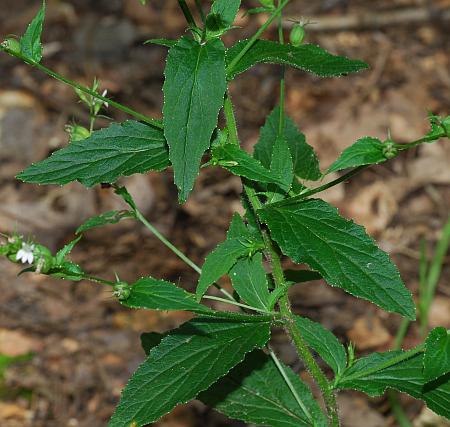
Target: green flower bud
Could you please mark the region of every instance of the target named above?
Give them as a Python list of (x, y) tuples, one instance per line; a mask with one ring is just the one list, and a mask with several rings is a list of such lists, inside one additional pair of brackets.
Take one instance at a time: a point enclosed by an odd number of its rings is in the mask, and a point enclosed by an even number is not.
[(113, 294), (120, 302), (125, 301), (130, 297), (131, 291), (131, 287), (125, 282), (117, 282), (113, 287)]
[(53, 268), (54, 264), (54, 258), (50, 250), (46, 247), (37, 243), (33, 251), (34, 257), (34, 263), (36, 267), (36, 273), (41, 273), (45, 274), (49, 272)]
[(259, 0), (260, 4), (265, 7), (268, 8), (273, 8), (275, 7), (274, 2), (274, 0)]
[(77, 125), (67, 125), (65, 130), (69, 133), (70, 141), (73, 142), (77, 141), (81, 141), (87, 138), (91, 135), (89, 130), (81, 126)]
[(385, 141), (384, 142), (384, 146), (382, 151), (383, 155), (386, 159), (391, 159), (397, 156), (398, 152), (397, 148), (395, 146), (395, 142), (389, 139)]
[(306, 33), (304, 25), (299, 23), (295, 23), (292, 28), (290, 35), (290, 41), (293, 46), (297, 47), (301, 45), (304, 40)]
[(1, 45), (3, 48), (15, 53), (20, 53), (21, 51), (21, 47), (20, 43), (16, 38), (12, 37), (7, 37), (1, 44)]

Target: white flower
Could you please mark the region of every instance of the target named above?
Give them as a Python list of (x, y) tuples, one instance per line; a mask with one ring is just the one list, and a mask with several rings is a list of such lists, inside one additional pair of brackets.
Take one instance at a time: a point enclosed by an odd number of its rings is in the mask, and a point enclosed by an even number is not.
[[(103, 98), (104, 97), (106, 96), (108, 92), (107, 89), (105, 89), (102, 94)], [(109, 103), (107, 102), (103, 102), (104, 106), (107, 108), (109, 108)]]
[(22, 248), (17, 252), (16, 257), (16, 261), (20, 261), (24, 264), (29, 263), (27, 264), (32, 264), (34, 260), (34, 253), (33, 253), (35, 246), (34, 244), (30, 244), (23, 242), (22, 243)]

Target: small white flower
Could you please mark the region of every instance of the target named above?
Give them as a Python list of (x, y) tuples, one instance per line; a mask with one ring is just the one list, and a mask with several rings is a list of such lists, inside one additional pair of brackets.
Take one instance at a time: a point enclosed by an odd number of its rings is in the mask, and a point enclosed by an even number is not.
[[(105, 89), (102, 94), (103, 98), (104, 97), (106, 96), (108, 92), (107, 89)], [(103, 102), (104, 106), (107, 108), (109, 108), (109, 103), (107, 102)]]
[(16, 257), (16, 261), (20, 261), (24, 264), (29, 263), (27, 264), (32, 264), (34, 260), (34, 254), (33, 252), (35, 248), (35, 244), (30, 244), (23, 242), (22, 244), (22, 248), (17, 252)]

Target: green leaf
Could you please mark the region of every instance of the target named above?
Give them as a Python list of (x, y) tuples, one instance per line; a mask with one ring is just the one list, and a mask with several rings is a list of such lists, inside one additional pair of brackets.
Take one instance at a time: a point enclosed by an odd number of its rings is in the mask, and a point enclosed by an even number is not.
[(165, 70), (164, 97), (164, 129), (170, 152), (170, 159), (174, 168), (175, 182), (179, 189), (179, 201), (185, 201), (192, 188), (199, 172), (200, 162), (205, 151), (209, 148), (211, 136), (217, 124), (219, 110), (223, 105), (224, 96), (226, 88), (225, 63), (225, 49), (223, 43), (217, 39), (205, 44), (201, 45), (191, 38), (182, 37), (175, 46), (170, 49)]
[(335, 172), (352, 167), (356, 167), (365, 165), (378, 164), (382, 163), (388, 160), (383, 151), (384, 146), (383, 142), (376, 138), (368, 137), (364, 137), (357, 141), (343, 152), (336, 162), (333, 163), (331, 167), (327, 171), (327, 173)]
[(122, 220), (122, 219), (133, 218), (136, 216), (133, 212), (125, 210), (121, 211), (113, 211), (107, 212), (98, 216), (92, 217), (90, 218), (83, 224), (77, 229), (76, 234), (82, 233), (93, 228), (100, 227), (109, 224), (116, 224)]
[(427, 381), (431, 381), (437, 379), (437, 378), (450, 372), (450, 331), (447, 331), (444, 327), (439, 327), (432, 330), (429, 335), (426, 342), (426, 349), (424, 357), (424, 376)]
[(232, 25), (240, 8), (241, 0), (215, 0), (211, 8), (210, 15), (216, 15), (220, 16), (222, 22), (228, 26)]
[(73, 281), (80, 281), (84, 279), (86, 275), (85, 274), (79, 265), (69, 261), (63, 261), (60, 265), (53, 267), (47, 274), (53, 277), (64, 280)]
[(409, 352), (396, 351), (384, 353), (374, 353), (364, 358), (357, 360), (353, 366), (347, 370), (337, 385), (337, 389), (356, 389), (373, 396), (381, 396), (387, 388), (391, 388), (408, 394), (417, 399), (424, 400), (428, 407), (439, 415), (450, 418), (450, 374), (445, 375), (433, 382), (428, 382), (423, 375), (423, 353), (418, 354), (408, 357)]
[(306, 263), (314, 270), (318, 271), (330, 285), (339, 287), (353, 295), (371, 301), (386, 310), (398, 313), (411, 319), (415, 319), (415, 308), (411, 294), (402, 282), (399, 272), (387, 254), (379, 249), (373, 239), (367, 235), (363, 227), (341, 217), (336, 209), (322, 200), (311, 199), (303, 201), (288, 200), (259, 211), (260, 216), (267, 224), (273, 237), (280, 247), (283, 253), (298, 263)]
[(214, 319), (198, 318), (187, 323), (167, 335), (158, 346), (152, 349), (149, 356), (132, 376), (122, 394), (121, 400), (110, 422), (109, 427), (125, 427), (134, 422), (137, 427), (143, 426), (155, 421), (178, 405), (187, 402), (196, 397), (198, 393), (208, 388), (244, 359), (245, 354), (266, 344), (270, 332), (269, 323), (259, 323), (256, 328), (253, 322), (234, 322)]
[(275, 140), (275, 143), (273, 148), (271, 161), (270, 170), (273, 175), (280, 176), (282, 183), (277, 188), (273, 185), (268, 185), (267, 202), (270, 203), (282, 200), (290, 189), (294, 178), (293, 162), (289, 147), (285, 137), (278, 135)]
[(198, 300), (202, 297), (210, 286), (224, 275), (227, 274), (237, 261), (240, 258), (249, 254), (250, 250), (249, 246), (236, 237), (232, 239), (228, 239), (221, 243), (206, 257), (197, 287), (196, 293)]
[(166, 47), (171, 48), (177, 44), (178, 40), (167, 39), (163, 39), (159, 38), (161, 39), (150, 39), (145, 41), (144, 44), (155, 44), (157, 45)]
[(45, 9), (46, 7), (45, 0), (42, 1), (42, 6), (36, 16), (28, 26), (24, 34), (20, 39), (21, 53), (24, 56), (38, 63), (41, 61), (43, 53), (43, 48), (41, 42), (41, 36), (43, 29), (43, 24), (45, 16)]
[(227, 145), (215, 147), (212, 152), (213, 158), (213, 162), (217, 162), (221, 166), (237, 176), (241, 176), (257, 182), (268, 183), (275, 183), (279, 185), (284, 185), (284, 181), (279, 174), (276, 174), (266, 168), (257, 160), (245, 151), (235, 144), (225, 144)]
[(157, 280), (150, 277), (143, 277), (130, 287), (130, 296), (123, 303), (126, 307), (137, 309), (160, 310), (180, 310), (193, 312), (199, 314), (212, 313), (212, 310), (205, 306), (196, 302), (194, 295), (189, 293), (181, 288), (172, 283), (161, 280)]
[(55, 261), (57, 265), (58, 265), (62, 264), (65, 259), (71, 252), (79, 241), (81, 240), (82, 236), (79, 236), (68, 244), (64, 246), (61, 250), (58, 251), (55, 257)]
[(232, 281), (233, 287), (242, 299), (244, 301), (251, 306), (268, 311), (269, 309), (269, 293), (266, 272), (264, 269), (262, 262), (262, 253), (257, 253), (251, 258), (239, 259), (230, 272), (230, 277)]
[(253, 233), (249, 230), (244, 222), (243, 218), (236, 211), (232, 217), (227, 235), (227, 239), (239, 238), (250, 239), (253, 237)]
[(72, 142), (66, 147), (53, 153), (49, 158), (31, 166), (16, 177), (25, 182), (43, 184), (66, 184), (73, 181), (78, 181), (88, 187), (102, 183), (114, 183), (120, 176), (127, 176), (138, 173), (144, 173), (151, 170), (160, 171), (166, 168), (169, 164), (167, 146), (162, 131), (148, 125), (133, 121), (127, 121), (122, 124), (113, 123), (110, 127), (94, 132), (91, 137), (81, 141)]
[[(292, 119), (286, 116), (285, 121), (284, 137), (286, 138), (292, 157), (294, 172), (298, 177), (309, 180), (319, 180), (322, 176), (318, 159), (312, 147), (306, 143), (305, 135), (299, 131)], [(277, 106), (268, 117), (264, 126), (261, 130), (259, 141), (255, 146), (255, 156), (266, 168), (270, 168), (274, 147), (279, 131), (280, 110)]]
[[(230, 72), (227, 76), (229, 80), (233, 79), (239, 74), (259, 63), (269, 63), (287, 65), (324, 77), (340, 76), (359, 71), (368, 68), (368, 65), (362, 61), (356, 60), (352, 60), (342, 56), (337, 56), (330, 53), (318, 46), (310, 44), (305, 44), (297, 47), (287, 44), (283, 45), (277, 42), (265, 40), (258, 40)], [(247, 44), (248, 40), (242, 40), (227, 50), (226, 60), (227, 64), (231, 64), (233, 60), (237, 57)]]
[(297, 394), (303, 403), (304, 409), (300, 407), (273, 360), (262, 351), (257, 350), (248, 354), (244, 361), (236, 367), (228, 374), (206, 391), (202, 392), (198, 397), (202, 402), (231, 418), (241, 420), (247, 423), (277, 427), (287, 427), (312, 426), (310, 418), (314, 419), (314, 427), (326, 427), (328, 423), (309, 389), (290, 368), (283, 366), (285, 371)]
[(314, 322), (309, 319), (297, 316), (296, 315), (295, 320), (298, 327), (301, 331), (303, 338), (312, 349), (317, 352), (320, 357), (329, 365), (337, 376), (340, 376), (346, 368), (347, 360), (346, 352), (343, 346), (334, 335), (332, 332), (325, 328), (319, 323)]
[(316, 272), (307, 270), (285, 270), (284, 273), (287, 280), (294, 283), (302, 283), (311, 281), (320, 280), (322, 279), (322, 275)]

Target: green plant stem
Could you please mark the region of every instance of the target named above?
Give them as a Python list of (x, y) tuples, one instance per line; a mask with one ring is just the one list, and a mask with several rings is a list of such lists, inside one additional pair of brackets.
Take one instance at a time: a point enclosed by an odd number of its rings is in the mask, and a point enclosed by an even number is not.
[(420, 306), (421, 306), (420, 312), (422, 316), (421, 321), (421, 333), (422, 337), (425, 337), (428, 331), (429, 312), (435, 296), (437, 288), (441, 275), (444, 260), (450, 245), (450, 215), (442, 231), (442, 235), (437, 244), (431, 264), (427, 275), (424, 295), (421, 296)]
[[(284, 136), (285, 124), (285, 79), (286, 69), (285, 65), (282, 65), (280, 75), (280, 95), (279, 104), (280, 112), (279, 123), (278, 136), (282, 137)], [(283, 21), (283, 15), (281, 10), (278, 16), (278, 35), (280, 44), (284, 44)], [(278, 6), (280, 6), (281, 0), (278, 1)]]
[(249, 40), (246, 45), (238, 55), (234, 59), (228, 66), (226, 71), (229, 76), (234, 69), (234, 68), (244, 56), (251, 48), (258, 39), (266, 30), (277, 17), (279, 14), (289, 2), (291, 0), (284, 0), (272, 13), (268, 19), (259, 29)]
[(280, 313), (272, 312), (244, 304), (239, 303), (228, 299), (224, 299), (219, 297), (206, 295), (202, 297), (204, 298), (202, 299), (207, 299), (221, 302), (240, 307), (246, 309), (256, 311), (265, 314), (277, 315)]
[[(202, 269), (196, 264), (180, 250), (175, 246), (150, 223), (142, 214), (139, 210), (135, 208), (136, 218), (150, 231), (167, 247), (189, 266), (193, 269), (199, 274), (202, 274)], [(221, 292), (231, 301), (235, 301), (234, 297), (231, 294), (216, 283), (213, 285)]]
[(290, 380), (282, 364), (270, 346), (267, 346), (270, 355), (276, 366), (290, 390), (298, 404), (305, 414), (313, 427), (315, 423), (308, 409), (303, 402), (297, 392), (294, 386)]
[(364, 165), (356, 168), (352, 170), (338, 178), (328, 183), (323, 185), (306, 191), (288, 200), (293, 200), (298, 199), (300, 200), (321, 192), (333, 187), (341, 183), (346, 181), (350, 178), (354, 176), (363, 170), (369, 167), (371, 165)]
[(6, 52), (11, 55), (36, 68), (59, 81), (83, 92), (105, 102), (119, 110), (120, 110), (134, 117), (159, 129), (163, 129), (163, 125), (160, 121), (150, 118), (122, 104), (103, 96), (88, 88), (80, 84), (68, 79), (44, 66), (20, 54), (7, 49), (1, 48)]
[[(294, 315), (291, 310), (289, 299), (286, 293), (279, 301), (280, 312), (284, 319), (284, 325), (287, 332), (293, 341), (299, 356), (304, 362), (308, 370), (321, 390), (326, 407), (331, 426), (335, 427), (340, 425), (335, 394), (330, 383), (315, 360), (302, 336), (301, 332), (296, 323)], [(274, 243), (267, 230), (261, 229), (261, 231), (272, 268), (272, 273), (276, 288), (284, 287), (285, 279), (280, 257)], [(252, 207), (255, 212), (262, 207), (254, 189), (248, 185), (244, 185), (244, 189)]]
[(187, 22), (191, 28), (198, 28), (198, 27), (192, 14), (185, 0), (178, 0), (178, 3), (184, 15)]
[(110, 281), (95, 277), (96, 276), (87, 275), (83, 275), (83, 279), (86, 280), (96, 283), (104, 285), (111, 286), (111, 287), (115, 285), (115, 282)]

